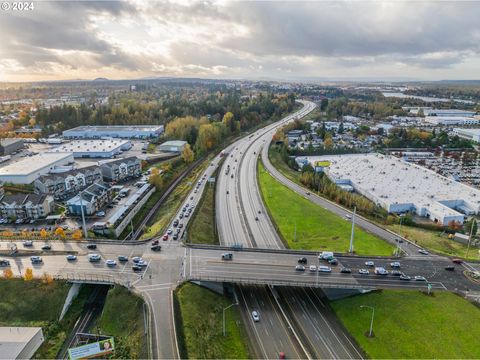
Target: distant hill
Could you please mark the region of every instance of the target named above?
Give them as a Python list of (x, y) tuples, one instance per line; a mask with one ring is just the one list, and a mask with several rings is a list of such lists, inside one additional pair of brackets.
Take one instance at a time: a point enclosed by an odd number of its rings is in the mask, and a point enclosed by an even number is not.
[(105, 78), (96, 78), (92, 81), (109, 81), (109, 79)]

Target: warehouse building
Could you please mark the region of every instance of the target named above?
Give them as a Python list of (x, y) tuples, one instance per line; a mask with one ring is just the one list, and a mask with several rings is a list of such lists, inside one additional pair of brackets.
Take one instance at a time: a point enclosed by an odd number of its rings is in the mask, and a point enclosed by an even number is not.
[(135, 157), (129, 157), (101, 164), (100, 167), (105, 181), (111, 182), (113, 181), (117, 182), (141, 176), (142, 167), (141, 160)]
[(427, 116), (446, 117), (472, 117), (477, 113), (474, 111), (463, 110), (453, 109), (423, 109), (424, 116), (429, 117)]
[(454, 134), (457, 135), (462, 138), (474, 141), (475, 142), (480, 143), (480, 129), (468, 129), (454, 128), (453, 131)]
[(182, 152), (187, 143), (188, 142), (184, 141), (175, 140), (173, 141), (168, 141), (163, 143), (159, 146), (159, 150), (165, 152)]
[(2, 196), (0, 200), (0, 213), (3, 218), (20, 219), (24, 220), (27, 219), (37, 219), (46, 217), (52, 210), (54, 201), (53, 196), (49, 195), (27, 194), (13, 194)]
[(128, 125), (126, 126), (81, 126), (71, 129), (63, 131), (63, 137), (70, 139), (89, 139), (112, 138), (123, 138), (127, 139), (132, 138), (142, 138), (142, 139), (158, 137), (162, 134), (164, 129), (163, 125), (146, 126), (140, 125)]
[(76, 196), (66, 202), (69, 213), (73, 215), (81, 215), (82, 211), (82, 206), (85, 215), (93, 215), (112, 200), (112, 196), (113, 190), (106, 185), (102, 183), (94, 183), (88, 187)]
[(324, 171), (336, 184), (351, 185), (355, 191), (363, 195), (391, 213), (403, 213), (410, 212), (430, 219), (434, 222), (446, 225), (455, 222), (462, 224), (466, 215), (476, 215), (480, 213), (480, 190), (452, 180), (438, 174), (430, 170), (411, 163), (405, 162), (395, 157), (378, 154), (353, 154), (348, 155), (308, 157), (308, 161), (312, 164), (319, 161), (330, 161), (330, 165), (325, 167)]
[(427, 116), (424, 120), (426, 124), (437, 126), (461, 125), (478, 125), (480, 122), (480, 120), (472, 117), (450, 116)]
[(127, 140), (76, 140), (78, 141), (73, 141), (52, 149), (50, 152), (58, 152), (63, 153), (68, 152), (73, 153), (74, 158), (111, 158), (122, 153), (124, 151), (130, 150), (132, 146), (131, 142)]
[(39, 177), (47, 174), (57, 166), (67, 165), (74, 162), (73, 153), (42, 153), (31, 157), (27, 157), (19, 161), (0, 168), (0, 181), (5, 183), (5, 182), (17, 184), (29, 184), (35, 181)]
[(43, 331), (41, 327), (0, 327), (0, 355), (2, 359), (31, 359), (35, 353), (44, 341)]
[(0, 139), (0, 156), (8, 155), (20, 150), (24, 148), (24, 140), (19, 138), (3, 138), (5, 139)]
[(52, 194), (55, 200), (62, 200), (71, 197), (92, 184), (96, 182), (101, 182), (103, 179), (101, 168), (95, 165), (60, 173), (43, 175), (34, 181), (35, 191), (40, 194)]

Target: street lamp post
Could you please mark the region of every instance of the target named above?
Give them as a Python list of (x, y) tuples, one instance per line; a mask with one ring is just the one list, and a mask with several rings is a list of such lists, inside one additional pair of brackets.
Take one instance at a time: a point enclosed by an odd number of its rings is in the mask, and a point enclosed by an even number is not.
[(85, 239), (87, 239), (88, 235), (86, 227), (85, 218), (84, 210), (83, 205), (83, 198), (82, 200), (83, 191), (80, 191), (79, 195), (80, 199), (80, 204), (81, 212), (82, 222), (84, 234)]
[(375, 311), (374, 307), (365, 305), (360, 305), (360, 308), (368, 308), (372, 310), (371, 322), (370, 324), (369, 337), (372, 337), (373, 329), (374, 315)]
[(238, 305), (238, 303), (234, 303), (228, 306), (223, 309), (223, 336), (226, 336), (226, 330), (225, 315), (225, 311), (231, 307), (237, 305)]

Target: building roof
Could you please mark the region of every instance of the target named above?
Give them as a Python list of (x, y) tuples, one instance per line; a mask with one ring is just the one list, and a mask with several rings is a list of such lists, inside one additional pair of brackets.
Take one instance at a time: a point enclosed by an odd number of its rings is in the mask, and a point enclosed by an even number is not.
[(20, 138), (2, 138), (4, 139), (0, 139), (0, 145), (3, 146), (7, 146), (15, 143), (24, 142), (24, 140)]
[(56, 162), (63, 160), (67, 160), (72, 157), (72, 153), (41, 153), (37, 155), (31, 157), (27, 157), (17, 162), (15, 162), (3, 167), (0, 167), (0, 176), (9, 175), (28, 175), (33, 173), (39, 170)]
[(55, 179), (62, 178), (64, 179), (69, 176), (74, 175), (81, 173), (82, 174), (90, 170), (94, 170), (99, 168), (98, 166), (94, 165), (90, 166), (89, 166), (78, 169), (75, 169), (64, 172), (46, 175), (43, 175), (38, 178), (38, 180), (43, 181), (45, 181), (49, 179)]
[(127, 140), (114, 139), (116, 140), (78, 140), (67, 143), (50, 150), (50, 152), (62, 152), (83, 153), (90, 152), (94, 153), (101, 152), (111, 152), (131, 143)]
[(187, 144), (187, 142), (186, 141), (174, 140), (170, 140), (172, 141), (167, 141), (161, 144), (160, 146), (172, 146), (181, 147)]
[(469, 114), (473, 115), (477, 113), (474, 111), (465, 110), (453, 109), (424, 109), (423, 111), (425, 116), (432, 115), (442, 116), (443, 115), (458, 116), (462, 116), (465, 114)]
[(0, 348), (1, 358), (6, 359), (15, 359), (19, 356), (26, 346), (32, 339), (37, 333), (42, 331), (42, 327), (0, 327)]
[(30, 202), (35, 205), (43, 203), (43, 202), (47, 196), (48, 195), (30, 194), (11, 194), (9, 195), (4, 195), (0, 200), (1, 203), (10, 204), (24, 205)]
[(134, 156), (130, 156), (132, 157), (129, 157), (118, 159), (115, 160), (102, 163), (101, 166), (116, 164), (126, 163), (134, 161), (138, 161), (141, 160)]
[(99, 126), (95, 125), (93, 126), (80, 126), (70, 129), (64, 131), (64, 132), (75, 131), (100, 131), (105, 132), (126, 131), (154, 131), (163, 130), (163, 125), (123, 125), (103, 126)]
[(480, 136), (480, 129), (470, 129), (458, 128), (454, 128), (453, 131), (456, 132), (464, 134), (468, 134), (474, 136)]

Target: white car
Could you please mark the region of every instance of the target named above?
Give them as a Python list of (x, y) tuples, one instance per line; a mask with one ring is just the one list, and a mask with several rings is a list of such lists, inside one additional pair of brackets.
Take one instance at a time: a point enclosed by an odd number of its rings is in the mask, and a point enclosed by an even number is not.
[(322, 265), (318, 266), (318, 271), (321, 272), (331, 273), (331, 268), (327, 266), (320, 266)]
[(108, 259), (107, 261), (106, 259), (106, 265), (110, 267), (113, 267), (117, 265), (115, 264), (117, 264), (115, 260)]
[(253, 312), (252, 310), (252, 317), (254, 322), (258, 322), (260, 321), (260, 317), (258, 312), (254, 310)]
[(427, 279), (423, 276), (418, 276), (418, 275), (413, 278), (417, 281), (427, 281)]
[(369, 271), (366, 269), (359, 269), (358, 273), (362, 275), (369, 275)]
[(429, 255), (429, 252), (423, 249), (421, 249), (417, 251), (420, 252), (418, 253), (425, 255)]
[(392, 262), (391, 264), (390, 262), (390, 266), (393, 268), (400, 268), (401, 266), (400, 262)]
[(310, 272), (316, 272), (317, 270), (317, 269), (316, 265), (310, 265), (309, 268)]
[(73, 261), (77, 260), (77, 256), (73, 255), (67, 255), (66, 257), (67, 261)]
[(372, 261), (367, 261), (366, 263), (365, 261), (365, 266), (372, 267), (374, 267), (374, 262)]
[(101, 260), (101, 256), (98, 254), (89, 254), (88, 257), (89, 261), (92, 262), (97, 262)]

